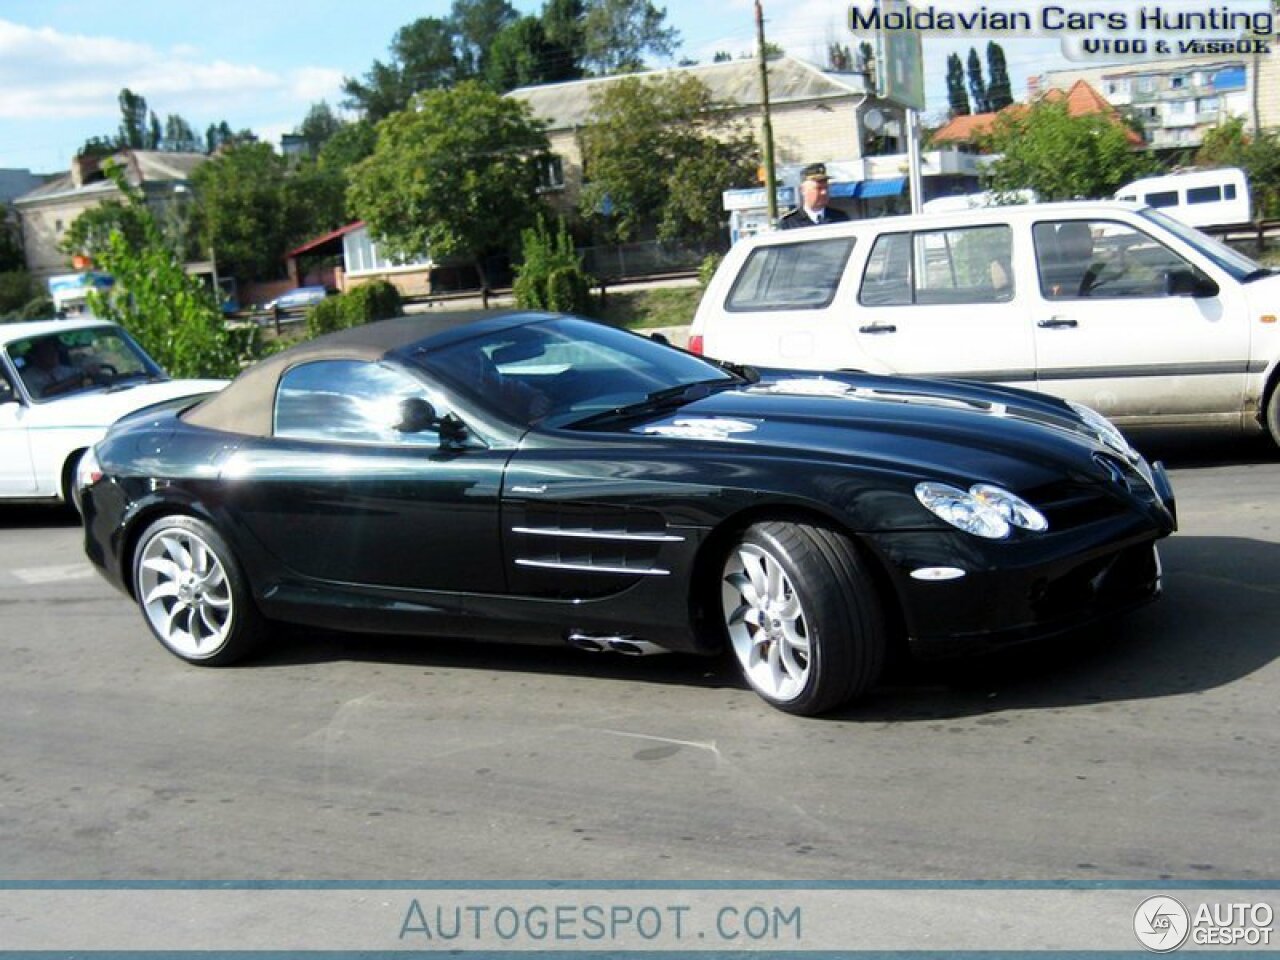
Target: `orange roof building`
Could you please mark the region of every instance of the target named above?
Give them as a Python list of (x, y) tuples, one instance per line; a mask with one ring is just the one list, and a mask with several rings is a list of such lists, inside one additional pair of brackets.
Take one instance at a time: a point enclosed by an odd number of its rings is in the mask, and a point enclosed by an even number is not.
[[(1068, 115), (1075, 117), (1102, 114), (1122, 128), (1132, 147), (1142, 146), (1144, 142), (1141, 136), (1125, 124), (1117, 110), (1085, 80), (1077, 80), (1067, 93), (1053, 88), (1039, 98), (1037, 102), (1065, 102)], [(991, 132), (1000, 113), (1026, 111), (1027, 105), (1015, 103), (1008, 106), (998, 113), (990, 112), (953, 117), (932, 135), (933, 144), (954, 143), (972, 143), (978, 138)]]

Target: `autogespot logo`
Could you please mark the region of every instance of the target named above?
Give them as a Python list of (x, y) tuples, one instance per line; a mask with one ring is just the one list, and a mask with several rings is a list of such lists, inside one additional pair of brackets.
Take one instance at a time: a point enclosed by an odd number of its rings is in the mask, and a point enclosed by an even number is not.
[(1165, 953), (1178, 949), (1187, 939), (1190, 926), (1190, 917), (1185, 907), (1177, 900), (1168, 896), (1159, 895), (1148, 898), (1140, 904), (1134, 915), (1134, 931), (1140, 943), (1151, 952)]

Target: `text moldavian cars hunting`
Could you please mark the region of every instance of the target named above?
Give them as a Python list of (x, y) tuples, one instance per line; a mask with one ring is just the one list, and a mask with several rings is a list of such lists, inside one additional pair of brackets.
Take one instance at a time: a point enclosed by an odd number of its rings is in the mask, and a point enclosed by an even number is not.
[(1154, 598), (1161, 582), (1155, 542), (1175, 529), (1173, 496), (1161, 466), (1147, 463), (1106, 420), (1086, 408), (1021, 390), (911, 379), (728, 368), (632, 333), (573, 317), (516, 312), (496, 315), (406, 317), (339, 332), (262, 361), (213, 398), (145, 410), (119, 423), (81, 464), (87, 555), (139, 605), (145, 623), (171, 652), (195, 664), (226, 664), (254, 650), (272, 620), (364, 631), (554, 644), (628, 653), (732, 651), (748, 684), (769, 703), (793, 713), (816, 714), (854, 698), (875, 682), (891, 643), (942, 655), (1055, 633)]

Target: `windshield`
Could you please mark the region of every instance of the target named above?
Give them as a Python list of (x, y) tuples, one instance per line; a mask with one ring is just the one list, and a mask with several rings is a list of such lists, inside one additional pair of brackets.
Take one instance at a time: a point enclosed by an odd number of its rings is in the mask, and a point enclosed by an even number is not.
[(123, 388), (146, 380), (163, 378), (163, 372), (120, 328), (106, 326), (58, 331), (11, 342), (6, 349), (32, 401), (42, 403), (69, 395), (94, 390)]
[(562, 317), (485, 333), (444, 347), (417, 351), (407, 358), (465, 395), (522, 424), (569, 425), (609, 410), (644, 402), (655, 394), (694, 384), (739, 382), (737, 378), (712, 363), (627, 331), (572, 317)]
[(1168, 215), (1150, 208), (1145, 208), (1138, 213), (1173, 233), (1180, 239), (1200, 252), (1238, 281), (1242, 281), (1253, 275), (1260, 275), (1259, 271), (1267, 272), (1262, 266), (1247, 256)]

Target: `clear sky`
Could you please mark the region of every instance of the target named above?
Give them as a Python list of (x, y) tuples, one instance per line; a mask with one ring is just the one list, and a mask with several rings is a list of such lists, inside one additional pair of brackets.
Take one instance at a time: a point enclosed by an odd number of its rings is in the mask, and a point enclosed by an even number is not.
[[(90, 137), (114, 135), (119, 121), (118, 94), (124, 86), (144, 96), (163, 123), (166, 114), (181, 114), (201, 136), (208, 124), (225, 120), (236, 130), (247, 127), (274, 143), (302, 120), (311, 104), (321, 100), (338, 107), (342, 77), (363, 75), (375, 59), (385, 59), (393, 32), (420, 16), (446, 16), (449, 0), (308, 0), (304, 3), (269, 0), (212, 0), (178, 3), (166, 0), (0, 0), (0, 168), (26, 168), (45, 173), (65, 170), (76, 149)], [(737, 55), (754, 49), (754, 0), (668, 0), (666, 21), (681, 33), (681, 55), (707, 63), (718, 49)], [(767, 37), (793, 55), (820, 62), (829, 42), (856, 43), (847, 25), (849, 4), (830, 0), (764, 0)], [(1016, 99), (1024, 96), (1027, 75), (1067, 66), (1054, 39), (1002, 37)], [(945, 113), (945, 58), (953, 49), (963, 56), (971, 44), (985, 50), (986, 37), (925, 41), (928, 113)], [(537, 12), (542, 0), (513, 0), (521, 12)], [(1037, 4), (1003, 4), (1028, 9)]]

